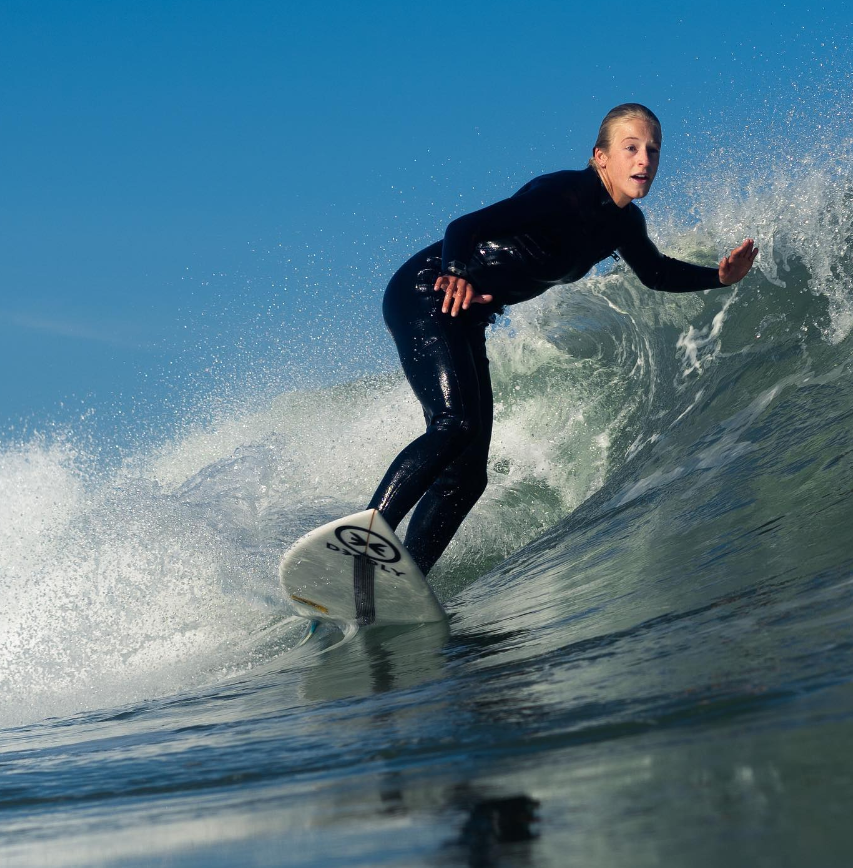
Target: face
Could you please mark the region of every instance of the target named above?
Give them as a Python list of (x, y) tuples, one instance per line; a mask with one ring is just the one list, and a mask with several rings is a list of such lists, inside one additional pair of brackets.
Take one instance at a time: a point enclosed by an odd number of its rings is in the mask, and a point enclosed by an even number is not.
[(634, 199), (646, 196), (657, 172), (660, 154), (660, 143), (657, 128), (644, 119), (631, 119), (619, 122), (615, 127), (610, 147), (607, 151), (596, 149), (594, 157), (616, 206), (624, 207)]

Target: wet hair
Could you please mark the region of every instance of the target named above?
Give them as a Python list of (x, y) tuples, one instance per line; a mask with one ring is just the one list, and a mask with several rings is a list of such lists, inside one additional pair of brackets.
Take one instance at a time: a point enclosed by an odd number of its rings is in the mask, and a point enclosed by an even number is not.
[(621, 122), (627, 120), (638, 119), (646, 121), (656, 128), (658, 140), (662, 139), (661, 124), (656, 115), (647, 107), (638, 103), (626, 103), (617, 106), (610, 110), (604, 118), (600, 126), (597, 139), (593, 148), (593, 155), (589, 162), (590, 166), (597, 169), (597, 164), (594, 157), (596, 148), (606, 151), (611, 147), (614, 128)]

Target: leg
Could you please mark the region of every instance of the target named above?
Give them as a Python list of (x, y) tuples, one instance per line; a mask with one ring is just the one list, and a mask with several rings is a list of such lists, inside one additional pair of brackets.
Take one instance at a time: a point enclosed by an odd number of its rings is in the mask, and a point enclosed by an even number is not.
[(493, 400), (487, 359), (484, 346), (482, 352), (476, 357), (481, 398), (481, 419), (478, 437), (443, 472), (418, 503), (407, 530), (405, 545), (424, 574), (428, 573), (448, 545), (464, 519), (485, 490), (487, 483), (487, 464), (493, 417)]
[[(400, 453), (387, 472), (369, 505), (380, 510), (391, 526), (395, 527), (452, 462), (480, 438), (482, 413), (479, 377), (478, 344), (484, 344), (484, 325), (465, 315), (454, 319), (440, 311), (440, 297), (431, 290), (437, 273), (427, 268), (413, 274), (411, 261), (393, 279), (386, 294), (385, 317), (396, 343), (405, 374), (424, 409), (428, 429)], [(487, 382), (490, 403), (491, 392)]]

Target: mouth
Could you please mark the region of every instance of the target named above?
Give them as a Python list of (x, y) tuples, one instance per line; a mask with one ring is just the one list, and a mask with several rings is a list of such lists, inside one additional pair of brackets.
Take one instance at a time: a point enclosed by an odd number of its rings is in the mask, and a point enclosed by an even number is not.
[(631, 179), (639, 183), (650, 183), (651, 180), (649, 175), (646, 173), (638, 173), (631, 176)]

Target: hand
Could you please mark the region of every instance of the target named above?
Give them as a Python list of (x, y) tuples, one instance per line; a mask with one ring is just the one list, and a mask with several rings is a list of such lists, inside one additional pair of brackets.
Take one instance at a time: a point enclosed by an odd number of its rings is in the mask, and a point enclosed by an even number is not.
[(754, 239), (748, 238), (719, 262), (719, 280), (725, 285), (730, 285), (739, 281), (749, 272), (758, 253), (758, 248), (754, 246)]
[(493, 300), (493, 296), (488, 294), (478, 294), (472, 285), (464, 278), (452, 275), (440, 275), (434, 286), (434, 291), (443, 291), (445, 295), (442, 305), (442, 313), (450, 312), (451, 316), (457, 316), (460, 309), (467, 310), (472, 303), (481, 304), (488, 304)]

